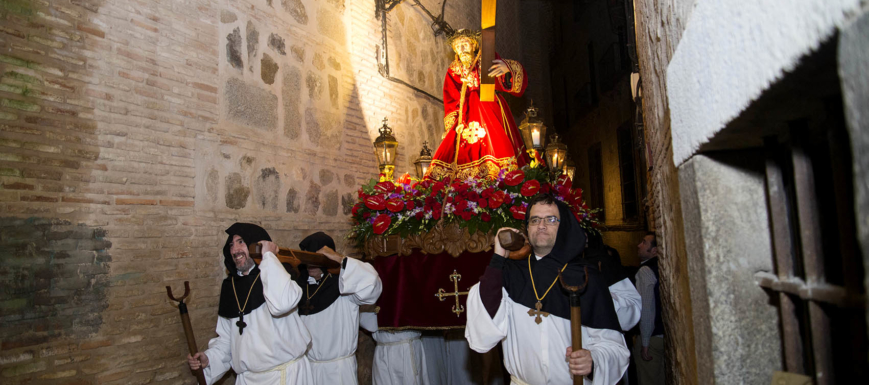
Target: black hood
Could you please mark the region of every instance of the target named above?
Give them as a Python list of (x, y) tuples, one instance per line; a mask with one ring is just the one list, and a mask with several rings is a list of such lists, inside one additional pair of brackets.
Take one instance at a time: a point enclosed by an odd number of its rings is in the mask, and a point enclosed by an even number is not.
[[(271, 241), (269, 234), (260, 226), (247, 223), (235, 223), (226, 230), (228, 237), (223, 249), (224, 262), (228, 272), (228, 276), (222, 283), (218, 313), (221, 317), (234, 318), (242, 314), (249, 314), (253, 310), (261, 306), (265, 301), (262, 281), (259, 277), (259, 267), (255, 266), (248, 275), (238, 276), (237, 271), (230, 252), (231, 243), (234, 236), (239, 234), (248, 246), (261, 241)], [(243, 310), (238, 307), (243, 306)]]
[(272, 240), (266, 230), (257, 225), (248, 223), (235, 223), (224, 231), (229, 235), (223, 248), (224, 262), (229, 276), (233, 276), (237, 275), (237, 270), (230, 252), (231, 243), (234, 236), (239, 235), (248, 246), (261, 241), (270, 241)]
[[(339, 274), (330, 274), (326, 270), (321, 268), (324, 274), (323, 278), (316, 284), (311, 284), (307, 281), (309, 276), (305, 263), (299, 266), (300, 274), (296, 282), (303, 289), (305, 297), (304, 301), (300, 302), (299, 308), (301, 317), (316, 314), (326, 309), (340, 297), (339, 284)], [(301, 241), (299, 245), (301, 250), (311, 252), (318, 252), (324, 245), (334, 250), (335, 246), (334, 240), (328, 235), (323, 232), (318, 232), (308, 236)]]
[[(582, 325), (589, 327), (603, 329), (621, 330), (608, 287), (596, 266), (588, 263), (582, 257), (586, 242), (586, 233), (567, 205), (554, 198), (555, 203), (559, 210), (560, 220), (555, 245), (550, 253), (538, 261), (533, 254), (526, 259), (520, 260), (507, 260), (503, 269), (503, 281), (509, 297), (515, 302), (532, 309), (537, 301), (533, 287), (537, 286), (537, 295), (542, 296), (557, 277), (559, 271), (563, 270), (562, 275), (568, 285), (581, 285), (586, 282), (586, 276), (588, 283), (581, 295)], [(568, 294), (559, 283), (555, 283), (555, 287), (542, 299), (543, 311), (562, 318), (570, 319), (570, 310)], [(532, 272), (535, 286), (530, 282)], [(528, 215), (526, 215), (526, 229), (528, 225)]]

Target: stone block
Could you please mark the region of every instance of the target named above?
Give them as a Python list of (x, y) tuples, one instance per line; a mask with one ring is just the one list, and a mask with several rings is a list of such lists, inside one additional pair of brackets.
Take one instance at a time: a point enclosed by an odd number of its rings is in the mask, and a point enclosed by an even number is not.
[(286, 196), (286, 213), (298, 213), (300, 209), (300, 198), (297, 190), (290, 188)]
[(253, 71), (254, 60), (257, 55), (259, 40), (259, 33), (254, 24), (249, 20), (246, 26), (246, 43), (248, 57), (249, 69), (251, 71)]
[(275, 77), (278, 70), (279, 66), (267, 53), (263, 53), (263, 56), (261, 60), (261, 77), (264, 83), (270, 85), (274, 83)]
[(337, 71), (341, 71), (342, 66), (341, 65), (341, 64), (335, 57), (331, 56), (328, 59), (328, 63), (330, 67)]
[(293, 18), (297, 22), (302, 25), (307, 25), (308, 21), (308, 17), (305, 6), (301, 0), (281, 0), (281, 5), (285, 11), (289, 13)]
[(291, 47), (291, 51), (293, 55), (294, 58), (300, 63), (304, 63), (305, 59), (305, 51), (304, 47), (298, 45), (294, 45), (292, 46)]
[(308, 91), (308, 95), (311, 100), (320, 100), (322, 93), (323, 88), (322, 85), (322, 80), (321, 76), (309, 70), (306, 75), (305, 83)]
[(228, 208), (235, 209), (240, 209), (245, 207), (250, 193), (250, 188), (242, 184), (242, 179), (240, 173), (231, 173), (226, 177), (225, 184), (226, 188), (225, 197), (225, 203)]
[(339, 115), (316, 110), (312, 108), (307, 108), (305, 114), (305, 129), (311, 143), (322, 147), (335, 148), (338, 146), (341, 140), (342, 126)]
[(216, 169), (211, 169), (207, 175), (205, 184), (206, 188), (206, 192), (209, 202), (213, 203), (216, 202), (218, 196), (219, 182), (219, 175)]
[(351, 215), (353, 206), (355, 205), (357, 201), (351, 193), (346, 193), (341, 196), (341, 200), (342, 210), (343, 215)]
[(243, 125), (271, 131), (275, 129), (277, 122), (277, 96), (267, 91), (245, 83), (241, 80), (234, 78), (230, 78), (225, 85), (225, 103), (227, 110), (227, 115), (230, 120)]
[(781, 369), (781, 354), (778, 310), (771, 302), (767, 293), (755, 283), (754, 273), (761, 271), (773, 272), (773, 255), (769, 239), (770, 231), (766, 205), (763, 158), (754, 153), (743, 152), (724, 155), (709, 156), (697, 155), (679, 167), (679, 179), (688, 261), (689, 276), (698, 368), (698, 377), (701, 383), (770, 383), (772, 371)]
[(349, 174), (345, 174), (343, 179), (344, 181), (344, 185), (348, 187), (356, 187), (356, 183), (355, 178), (353, 175)]
[(304, 211), (305, 214), (312, 215), (316, 215), (319, 210), (321, 204), (320, 199), (321, 186), (316, 183), (311, 181), (308, 189), (306, 193)]
[(319, 172), (319, 178), (320, 182), (323, 186), (327, 186), (331, 184), (334, 179), (335, 175), (331, 170), (325, 169), (321, 169)]
[(240, 29), (237, 27), (226, 37), (227, 41), (226, 47), (227, 55), (227, 60), (233, 68), (239, 69), (243, 69), (243, 62), (241, 54), (241, 45), (242, 39)]
[(317, 52), (315, 52), (312, 60), (312, 64), (318, 71), (322, 71), (325, 67), (325, 62), (321, 53)]
[(323, 213), (328, 216), (336, 216), (338, 212), (339, 199), (337, 190), (332, 190), (327, 193), (324, 200), (323, 209)]
[(232, 12), (227, 10), (221, 10), (220, 17), (220, 21), (225, 24), (234, 22), (237, 20), (237, 16)]
[(277, 211), (278, 207), (278, 200), (279, 192), (281, 189), (281, 181), (280, 176), (274, 167), (262, 169), (260, 175), (256, 180), (254, 185), (255, 189), (255, 198), (258, 208), (273, 212)]
[(286, 55), (285, 44), (285, 39), (276, 34), (271, 33), (268, 40), (268, 46), (272, 49), (277, 52), (281, 55)]
[(333, 108), (338, 108), (339, 99), (338, 80), (334, 75), (328, 75), (329, 98)]
[(286, 68), (282, 86), (282, 98), (284, 114), (284, 135), (289, 138), (294, 140), (299, 138), (301, 134), (301, 130), (302, 118), (300, 110), (302, 85), (301, 74), (298, 68), (291, 66)]
[(330, 38), (342, 46), (346, 45), (346, 29), (342, 17), (338, 14), (325, 7), (319, 7), (317, 14), (317, 24), (318, 32), (327, 37)]

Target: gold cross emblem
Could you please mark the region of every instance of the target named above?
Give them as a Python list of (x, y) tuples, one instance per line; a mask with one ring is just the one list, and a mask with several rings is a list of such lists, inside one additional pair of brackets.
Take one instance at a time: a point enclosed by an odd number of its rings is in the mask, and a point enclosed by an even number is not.
[(464, 307), (460, 304), (459, 299), (459, 295), (467, 295), (469, 291), (459, 292), (458, 286), (458, 282), (461, 278), (461, 275), (455, 270), (450, 276), (450, 280), (454, 282), (454, 292), (450, 293), (444, 291), (441, 287), (435, 295), (440, 301), (444, 301), (446, 297), (453, 296), (455, 297), (456, 305), (452, 307), (452, 312), (456, 314), (459, 318), (461, 313), (465, 311)]

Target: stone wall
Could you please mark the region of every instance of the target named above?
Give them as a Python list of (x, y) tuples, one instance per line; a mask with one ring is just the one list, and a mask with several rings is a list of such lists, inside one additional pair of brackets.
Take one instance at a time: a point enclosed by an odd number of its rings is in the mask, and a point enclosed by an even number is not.
[[(436, 148), (442, 132), (442, 104), (377, 74), (381, 22), (376, 18), (374, 0), (193, 0), (189, 1), (11, 0), (0, 3), (0, 120), (0, 202), (4, 216), (0, 230), (3, 340), (0, 368), (3, 383), (194, 383), (183, 357), (187, 354), (177, 311), (165, 295), (165, 285), (181, 291), (183, 281), (191, 281), (190, 314), (201, 349), (214, 334), (219, 283), (224, 275), (219, 248), (225, 238), (222, 230), (236, 220), (261, 223), (281, 245), (294, 246), (306, 234), (320, 229), (335, 237), (342, 252), (355, 253), (343, 240), (356, 188), (377, 173), (371, 144), (385, 116), (401, 142), (396, 173), (409, 172), (424, 139)], [(430, 64), (421, 68), (427, 86), (437, 90), (446, 69), (441, 63), (452, 58), (448, 48), (417, 20), (426, 20), (418, 9), (403, 3), (404, 23), (392, 12), (388, 17), (389, 28), (408, 39), (418, 38)], [(479, 26), (479, 1), (450, 2), (445, 17), (456, 28)], [(440, 2), (422, 1), (437, 14)], [(359, 351), (370, 351), (370, 341), (364, 342)], [(405, 52), (396, 43), (390, 52)]]
[(667, 366), (668, 384), (697, 384), (692, 312), (687, 263), (689, 257), (686, 253), (678, 175), (673, 159), (672, 141), (666, 83), (666, 68), (676, 49), (694, 6), (694, 0), (635, 0), (636, 35), (643, 94), (643, 107), (646, 141), (652, 155), (648, 165), (652, 168), (648, 178), (653, 227), (658, 234), (661, 253), (661, 278), (663, 310), (665, 325), (667, 353), (669, 362)]

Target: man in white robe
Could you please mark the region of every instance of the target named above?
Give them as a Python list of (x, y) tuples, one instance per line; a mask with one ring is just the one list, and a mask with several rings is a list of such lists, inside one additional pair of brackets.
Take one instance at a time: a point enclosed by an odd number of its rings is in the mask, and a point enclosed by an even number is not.
[(363, 313), (361, 317), (360, 326), (371, 332), (376, 343), (372, 371), (373, 385), (429, 385), (427, 362), (421, 339), (421, 332), (414, 330), (379, 330), (375, 313)]
[[(511, 385), (572, 384), (572, 376), (583, 376), (586, 385), (613, 385), (621, 378), (628, 365), (629, 354), (613, 304), (613, 300), (597, 268), (582, 261), (581, 254), (585, 244), (585, 233), (567, 205), (548, 195), (541, 195), (531, 203), (526, 221), (533, 255), (526, 260), (516, 261), (505, 259), (506, 252), (497, 241), (492, 261), (478, 284), (472, 286), (467, 300), (468, 318), (465, 334), (472, 349), (484, 353), (502, 342), (505, 367), (511, 375)], [(558, 271), (562, 271), (568, 285), (587, 285), (581, 297), (583, 324), (581, 328), (583, 348), (574, 352), (571, 348), (570, 310), (567, 296), (556, 281)]]
[(300, 248), (305, 251), (320, 253), (342, 265), (338, 275), (325, 272), (321, 267), (309, 266), (305, 269), (301, 269), (300, 284), (305, 292), (300, 311), (302, 320), (311, 334), (313, 341), (307, 355), (312, 367), (315, 384), (343, 385), (354, 385), (358, 383), (356, 357), (360, 319), (359, 305), (375, 304), (382, 291), (382, 284), (376, 271), (371, 264), (343, 256), (334, 251), (335, 244), (331, 237), (322, 232), (318, 232), (307, 237), (300, 243)]
[[(218, 312), (217, 337), (210, 340), (208, 349), (193, 356), (188, 355), (188, 364), (193, 371), (203, 367), (207, 383), (211, 384), (222, 377), (230, 368), (236, 372), (236, 385), (313, 384), (310, 365), (305, 355), (311, 340), (310, 335), (299, 317), (296, 307), (302, 297), (302, 290), (292, 279), (275, 255), (277, 247), (263, 228), (254, 224), (236, 223), (226, 230), (228, 238), (223, 251), (229, 275), (223, 282)], [(248, 245), (258, 242), (262, 244), (263, 256), (258, 267), (248, 253)]]

